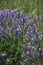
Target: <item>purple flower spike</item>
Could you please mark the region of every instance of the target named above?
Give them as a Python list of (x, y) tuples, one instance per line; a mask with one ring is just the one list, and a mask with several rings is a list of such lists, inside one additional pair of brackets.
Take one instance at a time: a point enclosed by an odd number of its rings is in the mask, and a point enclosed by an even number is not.
[(36, 50), (33, 49), (31, 53), (31, 54), (33, 58), (37, 58), (38, 55)]
[(5, 32), (5, 33), (9, 35), (10, 31), (8, 26)]
[(20, 31), (21, 29), (20, 25), (17, 26), (17, 31)]
[(5, 53), (0, 53), (0, 62), (5, 61), (3, 60), (7, 59), (7, 54)]
[(40, 52), (42, 58), (43, 56), (43, 48), (41, 48), (41, 54)]
[(0, 37), (2, 35), (3, 31), (3, 27), (1, 25), (0, 27)]
[(0, 15), (2, 15), (3, 11), (4, 10), (0, 10)]
[(14, 31), (15, 27), (13, 24), (9, 29), (10, 31), (10, 33)]
[(23, 13), (21, 11), (19, 17), (20, 15), (20, 19), (23, 15)]
[(33, 61), (32, 65), (36, 65)]
[(34, 18), (34, 22), (33, 23), (37, 24), (35, 26), (39, 25), (39, 20), (38, 16), (35, 16)]
[(16, 10), (13, 10), (14, 17), (15, 19), (18, 18), (18, 13), (19, 15), (18, 9), (14, 9)]
[(28, 22), (28, 17), (26, 15), (23, 19), (24, 22)]
[(17, 30), (16, 28), (17, 31), (16, 32), (17, 38), (20, 38), (21, 34), (21, 29), (20, 25), (17, 25)]

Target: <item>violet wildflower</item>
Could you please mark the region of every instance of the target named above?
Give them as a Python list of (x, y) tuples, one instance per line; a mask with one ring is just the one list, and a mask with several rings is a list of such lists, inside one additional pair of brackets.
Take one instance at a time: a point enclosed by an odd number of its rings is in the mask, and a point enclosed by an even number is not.
[(15, 19), (18, 18), (18, 13), (19, 15), (18, 9), (14, 9), (16, 10), (13, 10), (14, 17)]
[(20, 38), (21, 34), (21, 29), (20, 25), (17, 25), (17, 31), (16, 32), (17, 38)]
[(39, 18), (40, 17), (36, 16), (35, 15), (33, 23), (37, 26), (38, 24), (39, 26)]
[(32, 65), (36, 65), (33, 61)]
[(28, 55), (28, 59), (31, 55), (31, 48), (28, 48), (26, 52), (26, 54)]
[(43, 57), (43, 48), (41, 48), (41, 52), (40, 53), (41, 57)]
[(9, 27), (7, 27), (5, 33), (9, 35), (10, 32)]
[(33, 49), (31, 52), (31, 54), (33, 58), (37, 58), (38, 56), (37, 51)]
[(10, 32), (10, 33), (14, 31), (15, 28), (14, 24), (9, 28)]
[(22, 10), (19, 15), (20, 17), (21, 19), (23, 15)]
[(7, 57), (7, 54), (5, 53), (0, 53), (0, 62), (4, 61)]
[(23, 19), (24, 22), (28, 22), (28, 17), (26, 15)]
[(0, 37), (2, 35), (3, 31), (3, 27), (1, 25), (0, 27)]

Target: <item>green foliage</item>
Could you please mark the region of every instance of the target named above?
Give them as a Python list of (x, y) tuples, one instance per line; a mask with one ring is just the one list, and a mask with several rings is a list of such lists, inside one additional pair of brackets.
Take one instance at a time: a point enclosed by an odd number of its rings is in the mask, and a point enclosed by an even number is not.
[(0, 45), (0, 52), (4, 52), (8, 55), (9, 61), (10, 62), (5, 61), (1, 62), (0, 65), (20, 65), (20, 64), (21, 58), (20, 60), (21, 56), (21, 46), (19, 41), (18, 43), (18, 39), (15, 37), (15, 39), (12, 35), (11, 37), (9, 36), (5, 37), (7, 36), (3, 36), (3, 38), (1, 38)]

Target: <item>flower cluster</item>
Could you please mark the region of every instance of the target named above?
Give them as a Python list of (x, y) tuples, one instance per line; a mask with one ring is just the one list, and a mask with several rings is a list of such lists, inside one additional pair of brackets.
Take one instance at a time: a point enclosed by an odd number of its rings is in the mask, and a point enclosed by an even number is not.
[[(19, 30), (18, 29), (20, 29), (23, 23), (23, 21), (26, 22), (28, 21), (28, 19), (26, 15), (21, 12), (20, 12), (16, 9), (14, 10), (0, 10), (0, 35), (2, 35), (3, 31), (7, 34), (11, 33), (12, 32), (13, 32), (16, 28), (18, 32)], [(18, 27), (19, 28), (17, 28), (17, 27)]]
[[(41, 61), (42, 58), (43, 58), (43, 47), (42, 48), (40, 47), (41, 41), (43, 37), (43, 32), (42, 32), (38, 29), (40, 24), (40, 18), (36, 15), (32, 17), (29, 17), (29, 19), (28, 19), (28, 16), (27, 17), (25, 13), (22, 13), (21, 11), (20, 12), (16, 9), (15, 10), (0, 10), (0, 38), (2, 38), (2, 36), (5, 34), (6, 35), (6, 37), (9, 35), (12, 34), (12, 33), (16, 35), (13, 36), (14, 37), (16, 36), (17, 38), (15, 38), (15, 40), (13, 40), (13, 42), (12, 41), (10, 43), (12, 43), (12, 45), (14, 45), (13, 43), (17, 43), (16, 41), (19, 41), (20, 44), (21, 44), (21, 47), (22, 47), (22, 52), (21, 52), (22, 62), (23, 62), (23, 65), (39, 65)], [(3, 59), (4, 58), (4, 56), (2, 56), (3, 53), (0, 53), (0, 61), (1, 61), (1, 59)], [(14, 49), (14, 50), (16, 50)], [(11, 35), (12, 36), (12, 35)], [(17, 46), (17, 45), (16, 45)], [(19, 45), (18, 45), (19, 46)], [(11, 47), (12, 48), (12, 47)], [(18, 48), (18, 47), (17, 47)], [(14, 52), (13, 52), (14, 53)], [(17, 52), (18, 53), (18, 52)], [(8, 60), (8, 59), (7, 60)]]
[(23, 42), (26, 43), (22, 45), (23, 49), (23, 52), (21, 56), (22, 57), (23, 65), (28, 65), (30, 62), (30, 65), (33, 64), (31, 65), (35, 65), (39, 64), (37, 65), (41, 64), (39, 63), (41, 60), (41, 56), (43, 59), (43, 47), (42, 50), (40, 46), (41, 42), (41, 41), (43, 37), (43, 35), (41, 31), (40, 32), (38, 28), (40, 23), (40, 18), (39, 17), (35, 15), (34, 18), (29, 20), (30, 22), (27, 26), (27, 30), (25, 27), (26, 31), (24, 35), (24, 39), (27, 40), (27, 39), (29, 40), (25, 42), (27, 43)]
[(7, 54), (5, 53), (0, 53), (0, 62), (1, 62), (8, 59)]
[[(15, 10), (0, 10), (0, 43), (2, 43), (2, 46), (0, 45), (1, 46), (1, 52), (0, 53), (1, 55), (0, 55), (0, 62), (6, 59), (4, 59), (5, 58), (5, 56), (2, 56), (3, 53), (2, 52), (5, 52), (6, 53), (6, 51), (7, 51), (8, 54), (7, 55), (10, 56), (12, 54), (12, 57), (11, 58), (13, 57), (13, 53), (15, 53), (14, 55), (14, 57), (16, 56), (16, 58), (20, 58), (17, 56), (16, 52), (20, 54), (20, 53), (19, 53), (20, 51), (18, 52), (17, 51), (14, 51), (15, 49), (20, 48), (18, 47), (19, 45), (18, 44), (21, 42), (18, 43), (18, 40), (17, 39), (21, 39), (23, 31), (22, 30), (23, 30), (24, 23), (27, 23), (28, 22), (28, 18), (27, 17), (26, 14), (22, 13), (22, 11), (19, 12), (18, 9), (15, 9)], [(11, 49), (10, 52), (9, 49), (7, 47), (9, 47)], [(13, 59), (11, 59), (13, 63)], [(8, 61), (8, 58), (7, 58), (7, 61)], [(16, 59), (16, 61), (18, 60)], [(14, 39), (16, 39), (14, 40)], [(6, 48), (4, 49), (4, 48)], [(5, 50), (6, 49), (6, 51)], [(10, 44), (10, 45), (9, 45)], [(14, 47), (14, 48), (13, 47)], [(16, 48), (15, 48), (16, 47)], [(3, 50), (2, 50), (3, 49)], [(7, 51), (8, 50), (8, 51)], [(14, 51), (14, 52), (13, 51)], [(11, 53), (10, 53), (11, 52)], [(13, 52), (13, 53), (12, 52)], [(9, 54), (10, 53), (10, 54)], [(2, 59), (1, 58), (2, 58)], [(14, 60), (15, 61), (15, 60)], [(19, 61), (18, 61), (19, 62)], [(9, 62), (10, 63), (10, 62)], [(17, 62), (16, 63), (17, 63)], [(5, 64), (6, 64), (6, 63)], [(15, 64), (14, 65), (15, 65)]]

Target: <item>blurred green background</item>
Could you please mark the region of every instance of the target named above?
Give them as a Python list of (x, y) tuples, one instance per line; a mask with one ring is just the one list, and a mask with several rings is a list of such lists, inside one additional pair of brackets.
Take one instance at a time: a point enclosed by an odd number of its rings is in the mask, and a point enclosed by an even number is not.
[(41, 16), (43, 13), (43, 0), (0, 0), (0, 9), (12, 9), (19, 8), (17, 9), (22, 10), (27, 13), (31, 13), (35, 8)]

